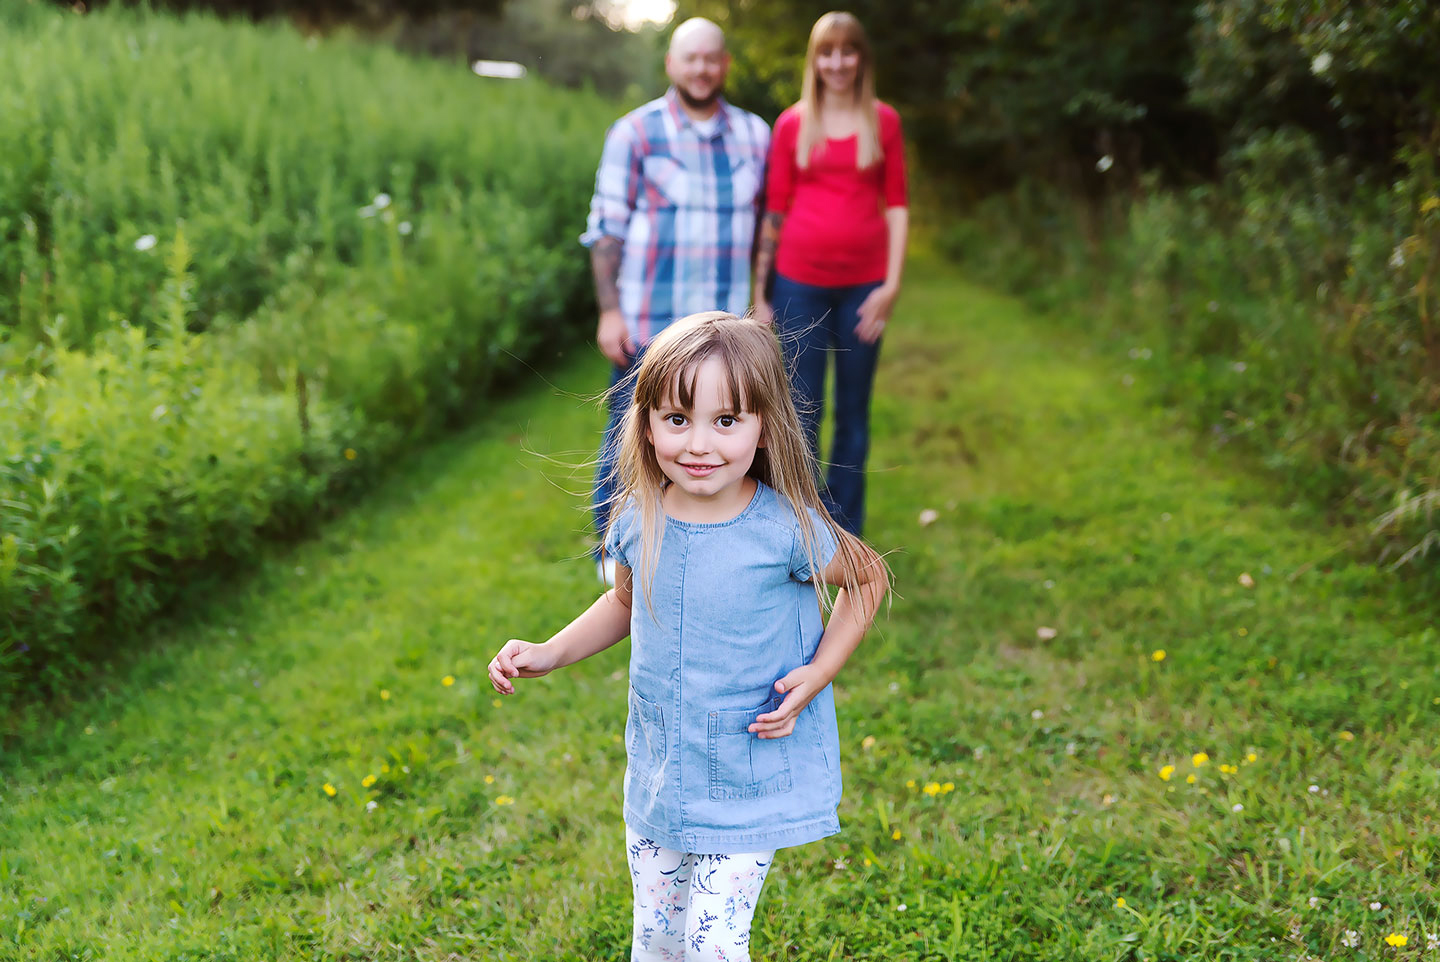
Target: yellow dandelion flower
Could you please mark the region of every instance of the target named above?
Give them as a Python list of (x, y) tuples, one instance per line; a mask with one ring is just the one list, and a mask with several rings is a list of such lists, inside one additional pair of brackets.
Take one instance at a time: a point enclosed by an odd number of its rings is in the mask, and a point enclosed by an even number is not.
[(1208, 754), (1204, 752), (1199, 752), (1192, 755), (1192, 765), (1197, 768), (1204, 766), (1210, 760)]
[(1384, 941), (1389, 945), (1393, 947), (1404, 947), (1408, 942), (1408, 937), (1401, 934), (1393, 933), (1386, 936)]
[(441, 682), (442, 686), (449, 687), (454, 685), (455, 679), (453, 675), (447, 675), (442, 678)]
[(1197, 780), (1196, 776), (1193, 774), (1187, 775), (1186, 782), (1188, 784), (1195, 784)]
[(1159, 777), (1164, 781), (1169, 781), (1175, 770), (1173, 765), (1168, 765), (1168, 764), (1159, 769)]
[(337, 789), (331, 784), (327, 782), (323, 786), (323, 790), (327, 796), (334, 797), (337, 793)]
[(916, 781), (913, 779), (911, 779), (906, 781), (906, 787), (912, 790), (916, 789)]
[(1237, 630), (1237, 636), (1244, 637), (1248, 635), (1248, 629), (1245, 627), (1239, 627)]
[(954, 782), (945, 782), (941, 787), (941, 792), (948, 793), (953, 791), (955, 787)]
[(893, 831), (891, 836), (893, 840), (899, 841), (903, 836), (901, 832), (898, 828)]
[(1343, 741), (1350, 742), (1355, 739), (1355, 735), (1346, 729), (1338, 734), (1339, 739)]
[(511, 796), (504, 794), (495, 797), (494, 804), (501, 807), (515, 804), (515, 799)]
[(872, 735), (870, 736), (866, 736), (862, 741), (862, 749), (868, 750), (873, 747), (876, 742), (876, 738)]
[(344, 457), (348, 460), (355, 460), (357, 456), (357, 452), (352, 448), (346, 448), (344, 451)]
[(1167, 653), (1165, 649), (1156, 649), (1151, 656), (1152, 661), (1157, 662), (1161, 662), (1165, 660), (1167, 656)]
[[(501, 699), (497, 698), (492, 700), (492, 706), (499, 709), (502, 705)], [(618, 742), (622, 740), (619, 735), (614, 736), (614, 740)]]
[(379, 779), (373, 774), (367, 774), (362, 780), (362, 786), (368, 788), (375, 784)]
[(871, 866), (873, 863), (871, 859), (867, 857), (863, 859), (863, 865), (867, 867)]
[(1249, 752), (1246, 757), (1246, 761), (1250, 763), (1255, 763), (1258, 759), (1258, 755), (1253, 752)]
[(1123, 897), (1118, 897), (1115, 902), (1116, 908), (1125, 908), (1127, 905), (1126, 899)]
[(927, 795), (933, 796), (939, 793), (940, 789), (939, 783), (935, 782), (931, 782), (926, 784), (923, 790)]
[(383, 700), (388, 701), (391, 697), (391, 692), (387, 689), (381, 689), (379, 693), (379, 697)]
[(495, 780), (494, 774), (486, 774), (484, 777), (484, 782), (487, 784), (493, 784)]

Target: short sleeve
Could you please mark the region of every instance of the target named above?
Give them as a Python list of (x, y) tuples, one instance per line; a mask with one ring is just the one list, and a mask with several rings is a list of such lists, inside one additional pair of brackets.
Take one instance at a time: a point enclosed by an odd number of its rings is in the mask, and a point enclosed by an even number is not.
[(908, 207), (908, 192), (902, 127), (899, 114), (887, 104), (879, 104), (878, 109), (884, 170), (883, 179), (885, 208)]
[(784, 214), (788, 212), (794, 187), (796, 167), (796, 149), (799, 114), (792, 108), (783, 113), (777, 120), (771, 139), (767, 167), (766, 196), (766, 210), (771, 212)]
[[(838, 544), (829, 524), (814, 509), (806, 508), (807, 516), (813, 536), (815, 551), (815, 565), (821, 570), (828, 566), (838, 549)], [(806, 552), (806, 540), (800, 523), (797, 518), (794, 534), (794, 541), (790, 564), (790, 574), (796, 581), (805, 582), (811, 581), (815, 576), (816, 570)]]
[(635, 540), (635, 529), (637, 521), (637, 512), (633, 502), (628, 502), (619, 510), (612, 513), (610, 525), (606, 532), (602, 547), (604, 555), (615, 560), (616, 564), (626, 568), (633, 568), (630, 558)]

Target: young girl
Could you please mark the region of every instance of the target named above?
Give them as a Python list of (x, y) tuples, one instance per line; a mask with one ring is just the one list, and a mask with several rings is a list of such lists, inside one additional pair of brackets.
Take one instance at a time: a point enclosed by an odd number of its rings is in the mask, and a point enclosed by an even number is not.
[[(872, 51), (860, 23), (849, 13), (830, 12), (817, 19), (810, 36), (800, 101), (778, 117), (770, 146), (765, 214), (757, 247), (754, 276), (756, 316), (778, 322), (793, 371), (798, 406), (812, 451), (817, 453), (827, 359), (835, 358), (834, 429), (824, 494), (825, 503), (840, 524), (858, 536), (863, 529), (865, 468), (869, 445), (869, 406), (881, 339), (899, 293), (908, 232), (907, 189), (900, 118), (893, 108), (875, 99)], [(773, 272), (773, 293), (767, 291)]]
[[(539, 677), (632, 637), (623, 811), (634, 900), (633, 960), (748, 960), (749, 932), (760, 890), (776, 849), (817, 840), (838, 832), (839, 744), (831, 682), (862, 638), (889, 586), (886, 565), (870, 548), (835, 525), (819, 501), (809, 451), (792, 403), (779, 344), (769, 325), (718, 312), (693, 315), (671, 325), (651, 342), (635, 373), (633, 400), (622, 422), (620, 448), (621, 500), (603, 544), (617, 566), (616, 586), (543, 645), (509, 640), (488, 666), (495, 690), (513, 695), (513, 679)], [(826, 623), (827, 584), (838, 588)]]

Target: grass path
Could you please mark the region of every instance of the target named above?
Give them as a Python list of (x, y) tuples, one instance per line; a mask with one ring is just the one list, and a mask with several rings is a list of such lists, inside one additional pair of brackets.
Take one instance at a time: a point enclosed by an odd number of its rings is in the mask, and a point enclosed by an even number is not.
[[(1435, 604), (1332, 551), (1337, 533), (1142, 402), (1143, 362), (1105, 356), (933, 261), (919, 257), (882, 361), (869, 535), (892, 554), (900, 597), (841, 678), (839, 701), (847, 785), (841, 837), (782, 853), (756, 917), (755, 959), (1421, 959), (1440, 924), (1440, 686)], [(588, 458), (600, 416), (575, 398), (603, 386), (603, 365), (589, 352), (477, 417), (479, 426), (393, 468), (386, 484), (307, 544), (276, 551), (257, 573), (221, 587), (103, 680), (78, 682), (70, 704), (13, 717), (0, 765), (0, 959), (623, 959), (629, 912), (619, 817), (625, 645), (497, 703), (484, 680), (484, 664), (505, 637), (544, 638), (596, 593), (584, 552), (583, 474), (553, 463)]]

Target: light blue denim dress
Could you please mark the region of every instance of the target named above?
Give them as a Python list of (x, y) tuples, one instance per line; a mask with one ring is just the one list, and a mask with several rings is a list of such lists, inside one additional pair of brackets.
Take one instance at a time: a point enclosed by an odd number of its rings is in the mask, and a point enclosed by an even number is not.
[[(818, 840), (840, 831), (836, 810), (841, 794), (838, 733), (832, 687), (825, 687), (802, 712), (790, 737), (762, 740), (747, 730), (757, 715), (779, 706), (773, 682), (813, 658), (824, 628), (797, 518), (787, 501), (762, 482), (749, 505), (735, 519), (714, 525), (667, 519), (648, 605), (641, 572), (635, 570), (623, 812), (627, 826), (667, 848), (691, 853), (732, 854), (769, 850)], [(606, 537), (605, 549), (619, 564), (635, 569), (642, 559), (638, 514), (630, 504), (623, 509)], [(827, 565), (837, 546), (826, 525), (812, 515), (820, 563)]]

